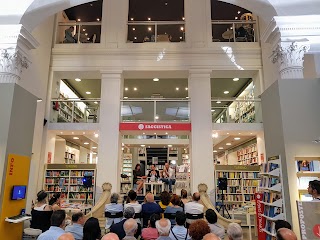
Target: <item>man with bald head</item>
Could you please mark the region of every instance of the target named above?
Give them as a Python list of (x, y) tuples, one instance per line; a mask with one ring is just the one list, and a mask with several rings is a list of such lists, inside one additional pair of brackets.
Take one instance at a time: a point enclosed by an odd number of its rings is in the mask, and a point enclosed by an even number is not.
[(59, 240), (75, 240), (75, 239), (71, 233), (64, 233), (66, 234), (62, 234), (58, 239)]
[(221, 240), (221, 238), (220, 238), (216, 235), (213, 233), (210, 233), (206, 234), (203, 238), (203, 240)]
[(104, 236), (103, 237), (101, 240), (119, 240), (119, 238), (117, 234), (113, 233), (109, 233)]
[(122, 239), (125, 240), (136, 240), (135, 236), (133, 235), (136, 233), (138, 226), (137, 222), (132, 218), (131, 218), (127, 220), (126, 220), (123, 226), (124, 230), (126, 234), (126, 236)]
[[(184, 207), (185, 212), (187, 215), (190, 214), (203, 214), (204, 205), (203, 207), (203, 205), (199, 203), (200, 199), (200, 195), (199, 192), (195, 192), (192, 197), (192, 200), (194, 201), (186, 203)], [(193, 220), (187, 219), (187, 223), (190, 224), (196, 220)]]
[(289, 229), (285, 228), (281, 228), (279, 229), (278, 229), (277, 233), (276, 237), (277, 235), (277, 240), (297, 240), (297, 237), (293, 231)]
[(158, 230), (159, 236), (157, 239), (158, 240), (171, 240), (171, 238), (169, 236), (170, 231), (171, 227), (171, 223), (169, 219), (163, 218), (157, 221), (156, 222), (156, 229)]
[(152, 193), (148, 193), (145, 198), (146, 198), (146, 203), (142, 205), (142, 211), (141, 211), (143, 218), (143, 226), (145, 229), (148, 225), (148, 220), (149, 220), (151, 215), (155, 213), (160, 215), (163, 211), (160, 206), (156, 203), (154, 201), (154, 196)]

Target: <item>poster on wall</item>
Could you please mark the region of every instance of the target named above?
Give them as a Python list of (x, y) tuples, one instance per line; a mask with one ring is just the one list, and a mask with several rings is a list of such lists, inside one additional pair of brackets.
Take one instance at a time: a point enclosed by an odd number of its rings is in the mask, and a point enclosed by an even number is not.
[(262, 203), (261, 202), (263, 198), (263, 193), (255, 193), (256, 211), (256, 218), (258, 233), (258, 240), (265, 240), (266, 238), (266, 234), (263, 230), (265, 226), (266, 222), (266, 219), (260, 215), (264, 214), (264, 204)]
[(303, 240), (312, 240), (320, 239), (320, 203), (315, 201), (297, 201), (297, 205), (298, 213), (299, 223), (301, 238)]

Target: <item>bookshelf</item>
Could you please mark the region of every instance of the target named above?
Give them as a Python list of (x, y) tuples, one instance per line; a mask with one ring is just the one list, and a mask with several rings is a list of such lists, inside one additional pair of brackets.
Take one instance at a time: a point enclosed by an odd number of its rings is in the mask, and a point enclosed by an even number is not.
[(240, 165), (254, 165), (258, 164), (258, 157), (257, 144), (255, 143), (251, 145), (241, 149), (237, 151), (237, 156), (239, 166)]
[(255, 103), (254, 101), (250, 101), (254, 99), (254, 94), (252, 89), (244, 98), (244, 100), (248, 100), (248, 101), (242, 102), (237, 102), (235, 108), (235, 122), (238, 123), (238, 122), (245, 123), (250, 123), (255, 122)]
[(298, 185), (299, 199), (302, 201), (310, 201), (312, 200), (312, 196), (308, 194), (308, 190), (307, 190), (309, 183), (309, 181), (316, 180), (320, 180), (320, 157), (295, 157), (295, 161), (297, 173), (297, 181)]
[[(82, 122), (85, 116), (84, 112), (77, 106), (77, 103), (70, 101), (58, 101), (60, 102), (54, 104), (53, 109), (58, 111), (58, 122)], [(62, 100), (67, 99), (62, 93), (60, 93), (60, 97)]]
[[(73, 203), (85, 203), (86, 193), (88, 189), (88, 204), (94, 204), (95, 188), (96, 164), (46, 164), (46, 167), (44, 179), (44, 188), (48, 193), (50, 199), (55, 192), (61, 192), (61, 197), (66, 201)], [(87, 189), (83, 186), (82, 181), (84, 174), (91, 174), (93, 177), (93, 186)]]
[(281, 219), (285, 220), (285, 203), (283, 200), (282, 177), (281, 168), (281, 160), (280, 156), (275, 156), (273, 157), (269, 157), (267, 163), (262, 164), (262, 169), (260, 174), (261, 178), (260, 185), (260, 189), (263, 193), (263, 201), (259, 201), (264, 205), (264, 212), (261, 216), (265, 219), (265, 225), (263, 230), (267, 235), (266, 240), (270, 240), (275, 239), (276, 235), (275, 228), (275, 221)]
[(174, 148), (170, 147), (169, 149), (168, 147), (168, 157), (169, 163), (170, 165), (172, 160), (173, 161), (177, 162), (178, 160), (178, 148)]
[[(258, 166), (220, 165), (215, 165), (215, 171), (216, 187), (218, 184), (218, 178), (222, 177), (226, 177), (228, 186), (227, 191), (224, 192), (225, 199), (224, 202), (228, 210), (243, 207), (246, 203), (254, 201), (254, 195), (259, 189), (259, 175), (260, 167)], [(219, 205), (222, 199), (222, 191), (217, 188), (216, 195), (216, 203)]]
[(120, 181), (121, 188), (120, 190), (121, 194), (125, 194), (130, 190), (132, 189), (132, 184), (133, 178), (132, 173), (133, 175), (132, 160), (132, 154), (130, 153), (123, 153), (122, 160), (122, 166), (121, 170), (122, 174), (124, 174), (128, 176), (128, 178), (121, 178), (121, 183)]
[(164, 169), (164, 165), (168, 162), (168, 149), (166, 148), (147, 148), (146, 151), (147, 160), (146, 175), (147, 175), (149, 170), (151, 169), (151, 165), (154, 164), (157, 170), (159, 170), (159, 172)]

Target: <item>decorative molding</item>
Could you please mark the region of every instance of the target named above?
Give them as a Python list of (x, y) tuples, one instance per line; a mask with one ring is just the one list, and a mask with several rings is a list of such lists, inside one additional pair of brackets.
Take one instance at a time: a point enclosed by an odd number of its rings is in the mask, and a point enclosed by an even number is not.
[(280, 42), (273, 51), (271, 58), (272, 63), (279, 63), (279, 71), (282, 79), (303, 78), (303, 69), (304, 55), (310, 50), (310, 46), (307, 42), (302, 43), (294, 42)]

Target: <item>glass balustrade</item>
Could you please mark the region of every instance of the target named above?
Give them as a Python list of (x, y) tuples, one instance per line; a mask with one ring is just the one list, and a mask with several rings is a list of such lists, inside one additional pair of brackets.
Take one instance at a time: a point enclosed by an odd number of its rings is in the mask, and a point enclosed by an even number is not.
[(236, 20), (232, 21), (226, 20), (214, 20), (216, 21), (212, 21), (212, 41), (215, 42), (257, 42), (257, 38), (255, 32), (257, 32), (257, 26), (256, 21), (252, 20), (247, 21), (243, 20)]
[(128, 30), (127, 41), (133, 43), (156, 42), (185, 42), (185, 21), (128, 21)]
[(100, 43), (101, 29), (101, 22), (60, 22), (62, 23), (58, 23), (56, 42), (58, 44), (69, 44)]
[(99, 112), (100, 100), (64, 100), (56, 99), (51, 101), (52, 108), (51, 109), (51, 115), (50, 122), (55, 123), (99, 123)]
[(217, 100), (212, 101), (211, 108), (212, 119), (214, 123), (262, 123), (261, 100), (222, 100), (217, 99)]

